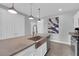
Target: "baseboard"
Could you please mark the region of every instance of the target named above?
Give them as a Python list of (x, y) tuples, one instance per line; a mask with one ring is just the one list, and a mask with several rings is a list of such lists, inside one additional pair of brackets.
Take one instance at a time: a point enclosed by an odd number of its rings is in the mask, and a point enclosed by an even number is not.
[(64, 44), (68, 45), (72, 45), (70, 43), (61, 41), (55, 40), (49, 40), (51, 41)]

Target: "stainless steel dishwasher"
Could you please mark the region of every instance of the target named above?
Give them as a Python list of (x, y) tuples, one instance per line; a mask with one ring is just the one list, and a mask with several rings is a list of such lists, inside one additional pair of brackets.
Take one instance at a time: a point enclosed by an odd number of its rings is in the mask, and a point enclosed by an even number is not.
[(77, 42), (76, 37), (72, 36), (71, 39), (71, 47), (72, 53), (70, 53), (74, 56), (77, 56)]

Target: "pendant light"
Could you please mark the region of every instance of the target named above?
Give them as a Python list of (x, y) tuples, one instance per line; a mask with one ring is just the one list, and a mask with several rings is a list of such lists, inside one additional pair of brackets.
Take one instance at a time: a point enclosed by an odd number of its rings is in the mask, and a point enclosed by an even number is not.
[(9, 12), (13, 14), (17, 14), (17, 12), (15, 8), (14, 7), (14, 3), (12, 3), (12, 7), (8, 9), (8, 13)]
[(38, 8), (38, 14), (39, 12), (38, 17), (38, 21), (39, 23), (41, 19), (40, 18), (40, 8)]
[(31, 14), (28, 19), (33, 20), (34, 18), (32, 14), (32, 3), (29, 5), (31, 6), (30, 13)]

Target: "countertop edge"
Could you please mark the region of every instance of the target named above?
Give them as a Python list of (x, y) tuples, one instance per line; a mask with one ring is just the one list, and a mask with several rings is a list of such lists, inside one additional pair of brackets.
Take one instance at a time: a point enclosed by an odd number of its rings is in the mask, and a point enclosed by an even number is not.
[(35, 44), (36, 43), (34, 43), (30, 45), (14, 53), (8, 56), (13, 56), (22, 51), (26, 49)]
[[(15, 52), (10, 52), (12, 53), (8, 52), (8, 54), (4, 54), (5, 57), (5, 55), (8, 56), (13, 56), (22, 51), (26, 49), (35, 44), (34, 40), (33, 43), (28, 45), (29, 46), (27, 46), (23, 48), (18, 50), (19, 51), (15, 50)], [(28, 40), (29, 40), (30, 37), (34, 37), (31, 35), (27, 35), (29, 36), (23, 36), (11, 38), (5, 39), (3, 40), (11, 40), (21, 38), (25, 37), (27, 41)], [(41, 35), (39, 36), (44, 36), (44, 38), (50, 35), (46, 34), (41, 34), (43, 35), (39, 34), (38, 35), (34, 35), (36, 36)], [(3, 41), (2, 39), (1, 41)], [(31, 39), (31, 41), (32, 41), (32, 40)]]

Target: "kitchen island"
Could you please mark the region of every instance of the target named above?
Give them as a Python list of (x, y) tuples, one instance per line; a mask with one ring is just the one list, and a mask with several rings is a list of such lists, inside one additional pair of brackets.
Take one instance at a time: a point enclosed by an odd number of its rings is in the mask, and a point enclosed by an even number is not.
[[(40, 38), (39, 40), (35, 41), (34, 40), (31, 40), (29, 38), (36, 37), (36, 36), (31, 36), (31, 35), (28, 35), (28, 36), (21, 36), (21, 37), (16, 37), (16, 38), (9, 38), (10, 39), (0, 40), (0, 56), (30, 56), (33, 55), (33, 56), (41, 56), (42, 55), (42, 56), (46, 54), (47, 51), (47, 40), (46, 40), (47, 36), (49, 36), (49, 35), (44, 35), (44, 34), (42, 34), (42, 38)], [(42, 46), (42, 48), (44, 48), (44, 50), (46, 49), (46, 51), (43, 54), (41, 54), (42, 53), (42, 50), (41, 50), (41, 53), (39, 54), (40, 51), (39, 51), (40, 49), (37, 49), (40, 48)], [(36, 48), (36, 43), (42, 40), (43, 41), (42, 45), (39, 42), (38, 45), (39, 47)], [(44, 43), (45, 46), (45, 49), (44, 46), (42, 46), (43, 44)], [(37, 35), (38, 36), (38, 35)], [(40, 36), (40, 35), (39, 36)], [(46, 42), (46, 43), (45, 43)], [(40, 45), (40, 46), (39, 45)], [(36, 51), (37, 51), (37, 52)], [(36, 52), (36, 53), (35, 52)]]

